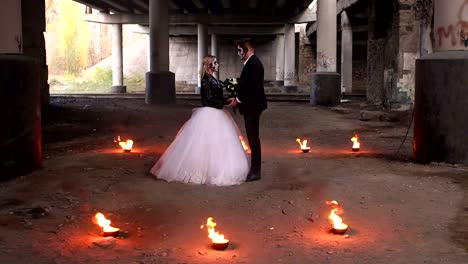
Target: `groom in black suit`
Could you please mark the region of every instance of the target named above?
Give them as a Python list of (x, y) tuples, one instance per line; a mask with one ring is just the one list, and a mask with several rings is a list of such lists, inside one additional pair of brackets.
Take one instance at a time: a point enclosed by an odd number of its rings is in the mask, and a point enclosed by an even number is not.
[(267, 109), (267, 103), (264, 88), (264, 69), (262, 64), (258, 57), (254, 54), (254, 47), (251, 39), (245, 39), (236, 42), (238, 55), (245, 64), (240, 75), (237, 97), (228, 99), (228, 106), (238, 106), (240, 112), (244, 117), (245, 127), (249, 144), (251, 149), (251, 167), (248, 175), (246, 181), (255, 181), (261, 179), (261, 146), (259, 134), (259, 128), (260, 116), (263, 110)]

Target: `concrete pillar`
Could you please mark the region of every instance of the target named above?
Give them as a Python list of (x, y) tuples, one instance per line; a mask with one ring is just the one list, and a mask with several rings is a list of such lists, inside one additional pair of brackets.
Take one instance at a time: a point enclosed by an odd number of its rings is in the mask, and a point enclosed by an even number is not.
[(22, 8), (21, 1), (13, 0), (5, 0), (1, 2), (2, 7), (0, 13), (0, 36), (3, 38), (0, 42), (0, 53), (22, 53)]
[(446, 35), (443, 31), (449, 32), (453, 25), (459, 23), (460, 10), (468, 7), (466, 1), (454, 0), (448, 5), (446, 0), (434, 0), (434, 26), (433, 30), (436, 36), (436, 52), (424, 56), (416, 60), (414, 125), (413, 148), (414, 161), (423, 163), (436, 162), (459, 163), (468, 165), (468, 143), (467, 139), (468, 123), (468, 99), (466, 87), (468, 87), (468, 77), (466, 73), (468, 69), (468, 54), (467, 47), (459, 41), (454, 41), (452, 46), (452, 36), (456, 40), (459, 35)]
[(122, 24), (113, 24), (112, 27), (112, 84), (111, 93), (126, 93), (126, 86), (123, 86), (123, 59), (122, 36)]
[[(218, 43), (218, 38), (216, 34), (211, 34), (211, 55), (215, 56), (218, 60), (219, 63), (220, 59), (219, 61)], [(218, 73), (215, 73), (215, 77), (219, 78), (219, 70)]]
[(199, 74), (198, 74), (201, 68), (202, 61), (205, 56), (207, 55), (208, 49), (207, 41), (208, 33), (207, 26), (203, 24), (198, 24), (198, 40), (197, 44), (198, 50), (198, 65), (197, 70), (198, 68), (197, 77), (197, 86), (195, 91), (196, 93), (200, 93), (201, 81)]
[(295, 64), (295, 28), (294, 24), (285, 24), (284, 51), (284, 88), (283, 92), (296, 92), (297, 88)]
[(149, 0), (149, 23), (150, 37), (149, 53), (150, 71), (146, 73), (146, 104), (162, 104), (175, 102), (175, 74), (169, 71), (169, 9), (169, 0)]
[(340, 84), (341, 80), (340, 76), (336, 71), (337, 67), (336, 63), (337, 53), (337, 42), (336, 38), (337, 30), (337, 16), (336, 12), (337, 6), (337, 2), (328, 0), (318, 0), (317, 5), (317, 72), (312, 75), (312, 83), (310, 101), (313, 104), (332, 106), (339, 104), (341, 96), (341, 89)]
[(346, 11), (341, 12), (342, 41), (341, 46), (341, 93), (352, 93), (352, 79), (353, 59), (352, 57), (353, 47), (352, 28)]
[(284, 66), (285, 60), (284, 62), (285, 48), (285, 38), (284, 34), (278, 34), (276, 37), (276, 68), (275, 83), (278, 87), (282, 87), (284, 84)]

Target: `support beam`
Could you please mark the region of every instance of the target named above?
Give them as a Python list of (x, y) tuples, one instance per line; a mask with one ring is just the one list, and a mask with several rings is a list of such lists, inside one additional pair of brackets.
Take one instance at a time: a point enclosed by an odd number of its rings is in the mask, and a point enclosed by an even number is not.
[(342, 41), (341, 46), (341, 93), (352, 93), (352, 85), (353, 55), (352, 57), (353, 49), (353, 43), (352, 28), (346, 11), (341, 12), (341, 26), (342, 30), (341, 35), (342, 35), (341, 40)]
[[(285, 16), (280, 15), (274, 16), (255, 14), (244, 14), (240, 15), (228, 14), (173, 14), (169, 16), (169, 24), (174, 25), (193, 25), (197, 24), (226, 25), (281, 25), (291, 23), (303, 23), (315, 21), (315, 15), (308, 13), (307, 15)], [(149, 25), (148, 15), (142, 14), (106, 14), (101, 12), (94, 14), (87, 14), (84, 16), (84, 20), (89, 22), (109, 24), (114, 24), (118, 23), (123, 24), (132, 24)]]
[(123, 57), (122, 50), (123, 52), (122, 45), (122, 24), (113, 24), (112, 27), (112, 84), (111, 93), (126, 93), (126, 86), (123, 85)]
[[(284, 26), (279, 26), (273, 25), (271, 26), (252, 26), (248, 27), (242, 26), (212, 26), (208, 27), (208, 34), (225, 35), (244, 35), (246, 31), (253, 35), (273, 35), (284, 34)], [(170, 26), (169, 31), (170, 36), (190, 35), (194, 36), (198, 34), (197, 26), (185, 25), (176, 25), (174, 26)], [(133, 31), (136, 33), (149, 34), (149, 28), (146, 26), (139, 26), (137, 30)]]
[(175, 74), (169, 71), (169, 27), (168, 23), (169, 9), (169, 0), (150, 0), (150, 8), (149, 13), (150, 21), (150, 40), (149, 51), (150, 71), (146, 73), (146, 96), (145, 100), (147, 104), (162, 104), (175, 102)]
[(297, 87), (296, 76), (297, 78), (295, 67), (295, 24), (285, 24), (284, 51), (284, 92), (297, 92)]
[(317, 72), (312, 75), (312, 82), (310, 102), (314, 104), (329, 106), (334, 106), (340, 103), (341, 93), (340, 83), (341, 79), (340, 75), (336, 71), (337, 67), (336, 63), (337, 53), (337, 36), (336, 38), (337, 26), (336, 1), (322, 0), (318, 0), (317, 5)]
[[(219, 57), (218, 44), (218, 38), (216, 34), (211, 34), (211, 50), (210, 54), (216, 57), (218, 61), (220, 61)], [(215, 73), (215, 77), (219, 78), (219, 72), (217, 73)]]
[[(198, 50), (198, 73), (200, 72), (203, 59), (207, 54), (208, 50), (207, 39), (208, 35), (207, 26), (203, 24), (199, 24), (198, 27), (198, 40), (197, 44)], [(199, 74), (197, 74), (198, 78), (197, 79), (197, 86), (195, 90), (196, 93), (200, 93), (201, 82), (201, 78)]]
[(285, 36), (282, 34), (278, 34), (275, 41), (276, 47), (276, 56), (275, 83), (278, 87), (282, 87), (284, 84), (284, 66), (285, 60), (284, 62), (285, 48)]

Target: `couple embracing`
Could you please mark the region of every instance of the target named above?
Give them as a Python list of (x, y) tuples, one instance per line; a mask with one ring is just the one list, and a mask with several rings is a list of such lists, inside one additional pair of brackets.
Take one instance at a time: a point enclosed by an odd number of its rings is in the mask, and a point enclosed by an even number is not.
[[(261, 179), (261, 147), (259, 133), (260, 115), (267, 107), (263, 84), (264, 80), (264, 67), (254, 52), (254, 47), (251, 39), (245, 39), (236, 42), (238, 55), (244, 64), (238, 83), (237, 96), (225, 99), (223, 95), (223, 84), (213, 76), (218, 70), (219, 64), (214, 56), (208, 55), (203, 60), (200, 73), (201, 81), (201, 95), (202, 107), (194, 110), (191, 117), (182, 127), (174, 140), (165, 152), (152, 168), (151, 173), (161, 180), (198, 184), (204, 184), (224, 186), (229, 185), (236, 185), (246, 181), (255, 181)], [(251, 152), (251, 161), (249, 166), (248, 158), (240, 142), (240, 132), (229, 112), (222, 108), (226, 107), (237, 107), (244, 118), (246, 132)]]

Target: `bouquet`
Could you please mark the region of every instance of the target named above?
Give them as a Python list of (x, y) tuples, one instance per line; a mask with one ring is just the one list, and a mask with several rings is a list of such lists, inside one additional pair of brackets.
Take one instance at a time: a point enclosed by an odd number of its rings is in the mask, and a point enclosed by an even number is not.
[(229, 97), (229, 98), (233, 97), (237, 97), (237, 92), (238, 86), (237, 79), (235, 78), (228, 79), (230, 78), (228, 78), (223, 82), (227, 92), (230, 94)]

